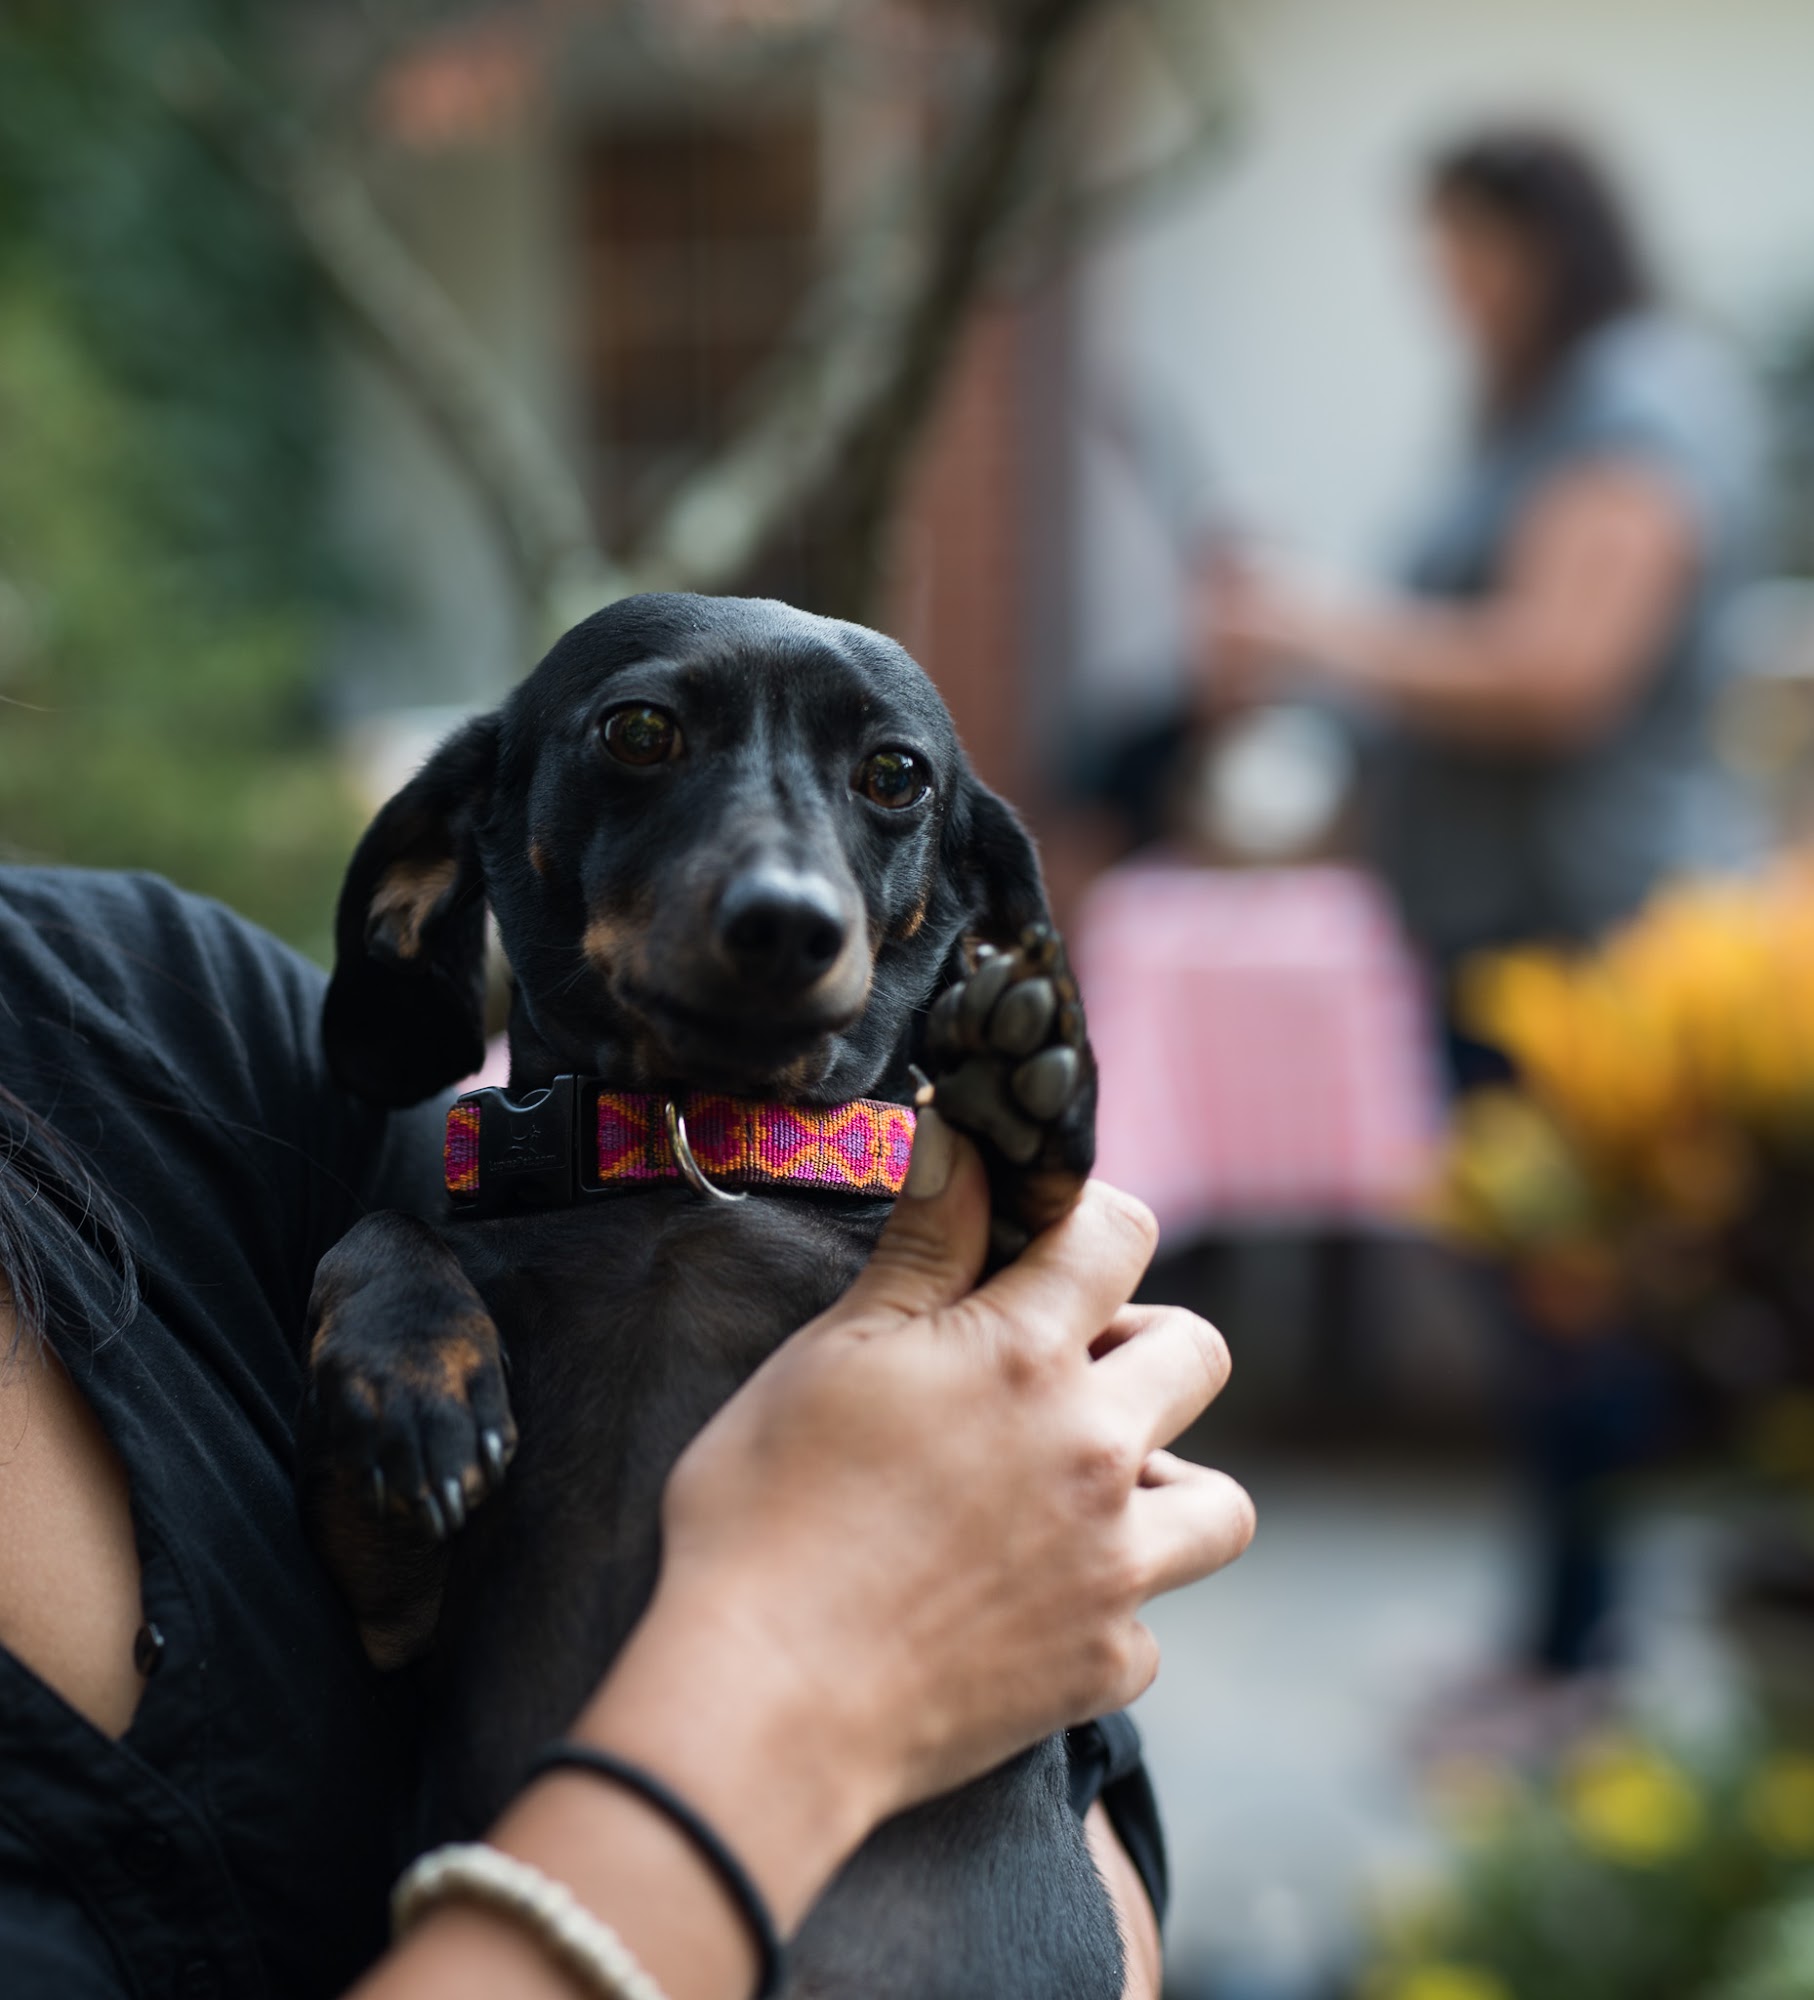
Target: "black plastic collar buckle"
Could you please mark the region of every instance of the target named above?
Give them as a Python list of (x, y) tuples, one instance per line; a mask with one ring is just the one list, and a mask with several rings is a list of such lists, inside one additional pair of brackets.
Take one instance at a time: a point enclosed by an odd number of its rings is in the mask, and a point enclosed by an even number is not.
[(458, 1102), (479, 1108), (478, 1185), (473, 1194), (452, 1196), (457, 1208), (466, 1215), (502, 1214), (521, 1209), (566, 1206), (575, 1202), (579, 1190), (578, 1079), (569, 1073), (518, 1100), (496, 1086), (467, 1093)]

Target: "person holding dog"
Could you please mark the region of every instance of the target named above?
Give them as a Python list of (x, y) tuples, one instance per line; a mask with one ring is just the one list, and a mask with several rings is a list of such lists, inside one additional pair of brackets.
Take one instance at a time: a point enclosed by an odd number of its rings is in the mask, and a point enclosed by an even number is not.
[[(297, 1519), (290, 1462), (304, 1293), (317, 1256), (369, 1205), (427, 1206), (433, 1118), (371, 1112), (328, 1082), (317, 1045), (320, 975), (228, 913), (148, 879), (0, 870), (0, 1520), (0, 1960), (9, 1996), (309, 1996), (342, 1991), (377, 1954), (408, 1780), (408, 1690), (376, 1677)], [(890, 1814), (1137, 1695), (1158, 1665), (1139, 1605), (1234, 1559), (1252, 1534), (1252, 1506), (1233, 1483), (1163, 1450), (1223, 1386), (1227, 1356), (1215, 1331), (1184, 1311), (1126, 1305), (1154, 1243), (1146, 1212), (1105, 1187), (980, 1288), (989, 1216), (982, 1166), (971, 1146), (934, 1116), (921, 1119), (906, 1191), (864, 1277), (758, 1372), (684, 1455), (667, 1492), (661, 1585), (632, 1642), (572, 1727), (576, 1740), (654, 1771), (706, 1821), (780, 1931), (792, 1927), (861, 1838)], [(631, 1791), (566, 1772), (531, 1783), (491, 1835), (502, 1856), (563, 1886), (584, 1922), (608, 1924), (674, 2000), (730, 2000), (754, 1985), (760, 1935), (687, 1825)], [(436, 1910), (369, 1972), (373, 2000), (590, 1992), (530, 1924), (466, 1902)], [(1144, 1779), (1115, 1731), (1098, 1740), (1090, 1832), (1129, 1943), (1130, 1993), (1156, 1994), (1161, 1859)]]

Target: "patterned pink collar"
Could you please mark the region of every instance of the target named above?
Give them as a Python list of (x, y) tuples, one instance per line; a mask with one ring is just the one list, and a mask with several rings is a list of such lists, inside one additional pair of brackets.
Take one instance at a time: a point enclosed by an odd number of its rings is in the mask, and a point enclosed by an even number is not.
[(497, 1088), (479, 1089), (458, 1099), (448, 1112), (444, 1157), (446, 1189), (462, 1213), (495, 1214), (557, 1205), (626, 1188), (684, 1181), (708, 1198), (736, 1200), (753, 1187), (785, 1187), (878, 1197), (896, 1196), (905, 1178), (914, 1129), (914, 1111), (907, 1105), (872, 1098), (815, 1108), (700, 1093), (678, 1097), (609, 1090), (597, 1079), (568, 1075), (518, 1100)]

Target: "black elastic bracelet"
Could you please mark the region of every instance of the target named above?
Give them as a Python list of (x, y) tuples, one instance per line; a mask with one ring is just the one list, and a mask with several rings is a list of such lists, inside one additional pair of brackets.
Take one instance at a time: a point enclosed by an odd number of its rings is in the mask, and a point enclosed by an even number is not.
[(528, 1768), (525, 1783), (560, 1769), (583, 1770), (615, 1782), (642, 1798), (682, 1832), (712, 1870), (739, 1911), (757, 1947), (759, 1967), (755, 2000), (774, 2000), (781, 1990), (785, 1969), (784, 1947), (768, 1904), (746, 1869), (712, 1826), (692, 1806), (646, 1769), (609, 1751), (569, 1740), (558, 1740), (539, 1753)]

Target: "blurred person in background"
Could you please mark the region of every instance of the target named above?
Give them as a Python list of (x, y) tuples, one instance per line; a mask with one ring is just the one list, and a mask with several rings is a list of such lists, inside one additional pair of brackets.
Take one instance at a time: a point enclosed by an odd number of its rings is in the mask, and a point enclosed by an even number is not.
[[(1435, 157), (1425, 179), (1425, 219), (1436, 278), (1472, 366), (1475, 404), (1470, 453), (1430, 519), (1400, 592), (1364, 600), (1223, 551), (1202, 566), (1192, 604), (1196, 678), (1205, 705), (1219, 713), (1287, 686), (1321, 686), (1368, 716), (1376, 749), (1370, 822), (1374, 853), (1441, 985), (1451, 1082), (1462, 1091), (1505, 1079), (1504, 1058), (1470, 1038), (1453, 1010), (1456, 971), (1474, 951), (1533, 939), (1589, 941), (1633, 913), (1660, 879), (1742, 861), (1753, 836), (1744, 801), (1716, 759), (1709, 722), (1722, 667), (1722, 616), (1750, 571), (1760, 511), (1758, 428), (1747, 383), (1716, 342), (1660, 306), (1629, 220), (1601, 168), (1578, 141), (1542, 128), (1482, 130)], [(1657, 1396), (1642, 1353), (1614, 1335), (1565, 1344), (1522, 1329), (1517, 1390), (1543, 1508), (1543, 1577), (1526, 1659), (1544, 1689), (1607, 1662), (1611, 1598), (1604, 1517), (1605, 1477), (1655, 1432)]]

